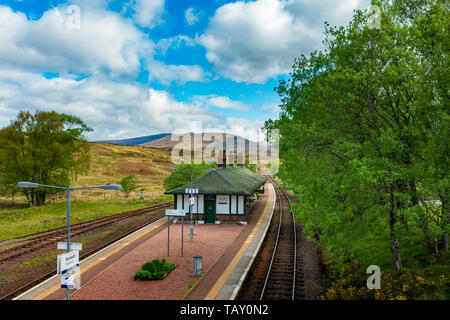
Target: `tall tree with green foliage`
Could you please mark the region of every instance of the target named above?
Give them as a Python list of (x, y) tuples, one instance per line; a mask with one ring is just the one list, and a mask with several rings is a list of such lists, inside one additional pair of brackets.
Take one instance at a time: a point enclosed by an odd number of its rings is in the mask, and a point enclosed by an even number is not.
[[(409, 241), (413, 234), (421, 233), (424, 245), (434, 251), (438, 237), (448, 238), (448, 148), (449, 118), (448, 58), (449, 20), (443, 2), (431, 0), (387, 1), (373, 1), (382, 11), (381, 29), (369, 28), (367, 24), (368, 17), (361, 11), (356, 11), (348, 27), (332, 27), (326, 24), (324, 42), (326, 50), (296, 59), (289, 80), (281, 81), (276, 89), (282, 100), (280, 119), (266, 122), (265, 129), (269, 131), (275, 128), (280, 129), (280, 178), (294, 190), (300, 201), (296, 208), (297, 217), (305, 224), (305, 230), (321, 242), (335, 258), (344, 250), (349, 256), (370, 259), (376, 264), (378, 248), (370, 247), (375, 243), (383, 243), (390, 248), (394, 270), (402, 270), (401, 241)], [(427, 199), (434, 196), (440, 197), (442, 205), (436, 209), (437, 201), (432, 205), (440, 214), (434, 216), (424, 205)], [(429, 227), (433, 218), (439, 228)]]
[(132, 192), (138, 189), (139, 187), (137, 184), (137, 180), (135, 175), (134, 174), (130, 174), (126, 176), (118, 183), (122, 186), (122, 190), (124, 194), (125, 198), (128, 198), (131, 192)]
[[(89, 145), (82, 134), (92, 130), (85, 123), (75, 116), (53, 112), (43, 112), (37, 111), (34, 115), (27, 111), (21, 111), (16, 120), (11, 121), (10, 125), (0, 130), (0, 183), (3, 187), (12, 192), (19, 181), (28, 181), (42, 184), (66, 186), (79, 174), (87, 171), (90, 163)], [(31, 189), (22, 189), (29, 202), (30, 206), (39, 206), (45, 204), (46, 194), (53, 191), (45, 188), (33, 188)]]

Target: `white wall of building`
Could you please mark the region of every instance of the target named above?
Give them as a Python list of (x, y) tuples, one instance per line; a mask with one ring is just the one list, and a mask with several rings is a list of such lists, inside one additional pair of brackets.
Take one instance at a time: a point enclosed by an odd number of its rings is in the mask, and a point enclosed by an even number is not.
[[(216, 195), (216, 214), (230, 214), (230, 195)], [(237, 207), (238, 211), (237, 214), (244, 214), (244, 196), (231, 196), (231, 214), (236, 214), (236, 200), (237, 202)], [(178, 194), (176, 200), (177, 198), (177, 209), (183, 209), (189, 212), (189, 195), (187, 194), (184, 195)], [(197, 213), (204, 214), (204, 195), (197, 195), (199, 196), (194, 196), (196, 200), (196, 204), (192, 208), (192, 213)]]
[(216, 213), (219, 214), (229, 214), (229, 208), (230, 204), (229, 199), (229, 195), (217, 195), (216, 198)]
[(244, 196), (238, 196), (238, 214), (244, 214)]
[(231, 196), (231, 212), (232, 214), (236, 214), (237, 210), (237, 196)]
[[(198, 203), (198, 213), (204, 213), (205, 211), (205, 197), (201, 194), (197, 196)], [(196, 212), (197, 214), (197, 211), (195, 211)]]
[[(176, 209), (182, 209), (186, 210), (187, 214), (189, 211), (189, 195), (185, 194), (185, 195), (178, 194), (177, 197)], [(204, 195), (193, 196), (196, 200), (195, 204), (192, 208), (192, 213), (204, 213)]]

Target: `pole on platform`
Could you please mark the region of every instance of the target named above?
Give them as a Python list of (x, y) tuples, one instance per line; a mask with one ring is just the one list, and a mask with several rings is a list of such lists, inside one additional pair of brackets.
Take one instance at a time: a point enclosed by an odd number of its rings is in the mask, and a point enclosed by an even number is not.
[(184, 235), (183, 231), (184, 221), (184, 217), (182, 217), (182, 227), (181, 242), (181, 256), (183, 256), (183, 241), (184, 237), (183, 233)]
[[(70, 204), (71, 190), (70, 186), (67, 186), (67, 220), (66, 218), (67, 224), (67, 246), (66, 251), (67, 253), (70, 252)], [(66, 290), (67, 300), (69, 300), (70, 293), (70, 289), (69, 290), (68, 286)]]
[[(193, 240), (193, 223), (191, 209), (192, 205), (189, 201), (189, 205), (190, 223), (190, 242), (194, 241)], [(193, 171), (191, 171), (191, 175), (190, 192), (190, 198), (192, 198), (192, 194), (193, 190), (192, 191), (193, 185)]]
[(170, 245), (170, 217), (168, 217), (168, 241), (167, 252), (167, 256), (170, 256), (170, 249), (169, 251)]

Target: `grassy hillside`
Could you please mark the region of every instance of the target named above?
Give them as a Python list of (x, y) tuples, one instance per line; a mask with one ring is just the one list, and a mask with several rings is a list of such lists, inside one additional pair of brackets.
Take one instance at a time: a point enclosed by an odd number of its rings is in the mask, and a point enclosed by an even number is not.
[[(129, 174), (135, 174), (140, 188), (130, 194), (130, 198), (139, 198), (140, 190), (144, 191), (144, 199), (159, 198), (164, 191), (162, 182), (166, 176), (170, 174), (169, 168), (173, 166), (170, 157), (170, 151), (152, 148), (137, 146), (126, 146), (96, 143), (90, 143), (91, 147), (91, 163), (89, 171), (86, 175), (78, 176), (76, 180), (71, 183), (73, 187), (102, 185), (108, 183), (117, 183), (125, 176)], [(91, 190), (81, 190), (72, 192), (72, 200), (98, 200), (123, 198), (123, 193), (120, 191), (105, 191), (93, 189)], [(47, 203), (65, 201), (66, 198), (65, 191), (58, 194), (48, 194)], [(11, 207), (12, 197), (0, 197), (0, 212), (4, 209)], [(27, 202), (24, 196), (17, 194), (14, 200), (15, 204), (13, 208), (22, 206), (26, 206)]]
[[(127, 211), (151, 205), (158, 202), (172, 201), (172, 196), (163, 196), (163, 180), (170, 173), (169, 169), (173, 165), (170, 159), (170, 151), (137, 146), (125, 146), (95, 143), (91, 143), (91, 166), (89, 172), (85, 175), (80, 176), (72, 183), (73, 187), (102, 185), (108, 183), (118, 183), (126, 174), (135, 174), (140, 188), (134, 192), (126, 199), (121, 191), (105, 191), (97, 189), (71, 191), (71, 216), (72, 223), (88, 220), (120, 212)], [(6, 239), (65, 225), (66, 207), (66, 193), (62, 192), (58, 194), (48, 194), (46, 206), (40, 207), (28, 208), (27, 202), (24, 196), (16, 194), (14, 206), (11, 197), (0, 198), (0, 240)], [(144, 201), (138, 200), (141, 189), (144, 191)]]
[[(169, 170), (173, 165), (170, 159), (170, 151), (152, 148), (148, 148), (139, 146), (124, 146), (108, 144), (91, 143), (91, 167), (87, 175), (80, 176), (74, 184), (78, 186), (106, 184), (107, 183), (118, 183), (125, 176), (129, 174), (135, 174), (137, 178), (140, 188), (136, 192), (129, 194), (131, 198), (139, 197), (140, 190), (144, 190), (144, 197), (159, 197), (164, 190), (162, 184), (163, 179), (170, 174)], [(107, 192), (90, 190), (76, 194), (75, 197), (82, 199), (86, 197), (90, 199), (96, 198), (113, 197), (122, 196), (122, 192), (108, 191)]]

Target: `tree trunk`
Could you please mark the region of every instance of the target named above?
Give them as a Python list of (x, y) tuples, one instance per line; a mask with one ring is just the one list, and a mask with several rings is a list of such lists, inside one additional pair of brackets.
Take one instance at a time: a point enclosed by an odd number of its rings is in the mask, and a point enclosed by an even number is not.
[(448, 250), (448, 244), (449, 238), (448, 231), (447, 231), (450, 224), (450, 214), (448, 206), (447, 198), (443, 196), (439, 196), (441, 201), (442, 205), (441, 211), (442, 209), (442, 215), (444, 222), (444, 223), (443, 227), (445, 231), (442, 238), (442, 242), (443, 242), (442, 246), (442, 250)]
[[(430, 250), (434, 252), (434, 253), (438, 253), (436, 249), (435, 242), (435, 238), (431, 236), (430, 232), (429, 231), (429, 225), (427, 219), (427, 215), (423, 213), (425, 212), (419, 211), (418, 216), (418, 223), (424, 235), (425, 246)], [(412, 195), (412, 197), (411, 202), (413, 206), (415, 206), (419, 205), (419, 197), (417, 193), (417, 189), (414, 181), (410, 181), (410, 187)]]
[(391, 245), (391, 249), (393, 257), (393, 262), (394, 268), (397, 272), (401, 271), (402, 267), (402, 266), (399, 247), (398, 241), (395, 235), (395, 233), (394, 226), (396, 221), (395, 210), (395, 199), (392, 191), (392, 189), (390, 193), (391, 197), (391, 207), (389, 211), (389, 219), (390, 231)]
[(439, 253), (436, 250), (435, 241), (434, 237), (431, 236), (429, 232), (428, 223), (426, 219), (426, 217), (421, 211), (418, 215), (419, 225), (424, 235), (425, 241), (425, 245), (427, 248), (435, 253)]
[(41, 206), (45, 205), (46, 197), (46, 192), (44, 191), (37, 191), (33, 193), (34, 197), (34, 206)]
[(448, 232), (445, 232), (442, 239), (443, 244), (442, 249), (443, 250), (448, 250)]

